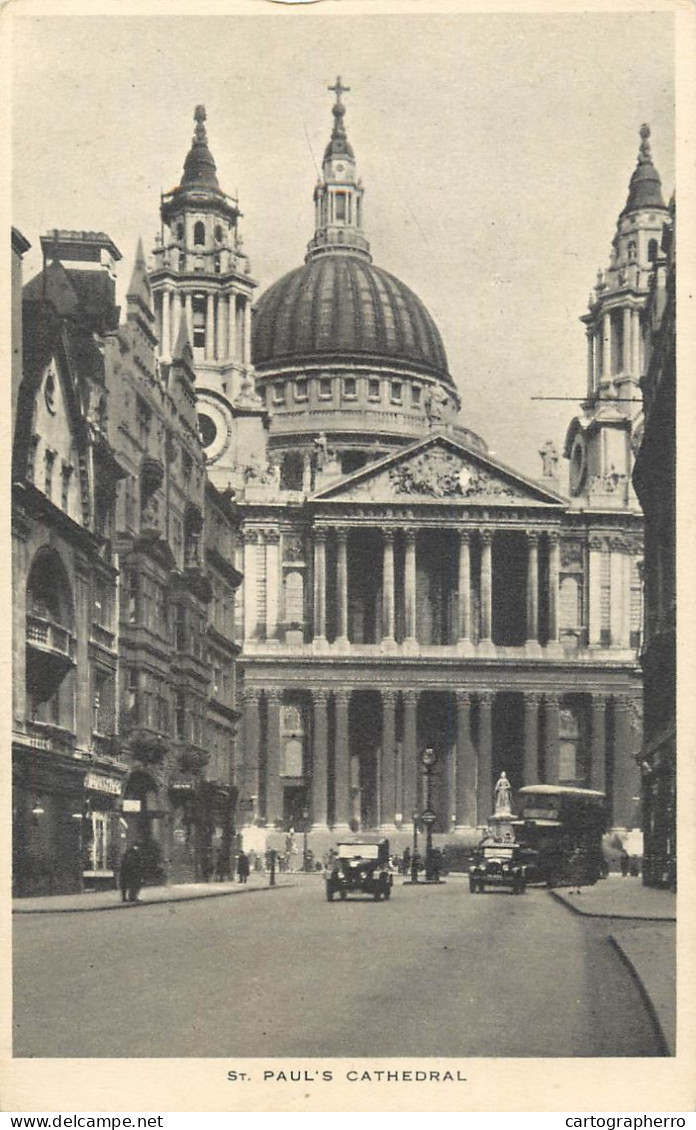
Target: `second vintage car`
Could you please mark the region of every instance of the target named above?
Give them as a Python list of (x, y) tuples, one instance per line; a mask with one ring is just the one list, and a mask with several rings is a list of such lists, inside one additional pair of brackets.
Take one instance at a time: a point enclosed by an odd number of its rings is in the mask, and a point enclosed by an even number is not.
[(385, 839), (356, 839), (349, 841), (338, 843), (334, 858), (326, 869), (326, 899), (331, 902), (336, 894), (341, 900), (346, 898), (348, 894), (360, 893), (370, 895), (374, 900), (389, 899), (393, 884), (393, 877), (389, 859), (389, 842)]
[(476, 853), (472, 864), (469, 869), (469, 888), (472, 893), (482, 893), (487, 886), (508, 887), (512, 894), (523, 894), (526, 889), (526, 876), (529, 854), (515, 842), (501, 842), (494, 839), (482, 841)]

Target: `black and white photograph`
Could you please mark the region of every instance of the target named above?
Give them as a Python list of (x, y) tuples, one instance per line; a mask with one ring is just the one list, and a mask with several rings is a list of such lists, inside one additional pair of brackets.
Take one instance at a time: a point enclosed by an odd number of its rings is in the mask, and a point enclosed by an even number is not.
[[(554, 1109), (612, 1101), (613, 1109), (686, 1110), (692, 1101), (692, 1035), (678, 1024), (677, 931), (677, 732), (676, 308), (679, 26), (674, 5), (476, 11), (447, 4), (275, 4), (252, 0), (215, 8), (20, 5), (10, 14), (11, 248), (11, 396), (5, 442), (11, 596), (7, 603), (8, 826), (11, 791), (12, 1030), (6, 1063), (16, 1110), (117, 1106), (120, 1087), (147, 1061), (150, 1082), (137, 1084), (143, 1110)], [(186, 1106), (205, 1077), (208, 1106)]]

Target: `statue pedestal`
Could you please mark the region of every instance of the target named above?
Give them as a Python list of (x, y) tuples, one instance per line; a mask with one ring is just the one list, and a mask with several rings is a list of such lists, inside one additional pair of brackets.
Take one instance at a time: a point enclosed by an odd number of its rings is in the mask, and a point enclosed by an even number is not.
[(489, 817), (486, 838), (490, 837), (493, 841), (503, 843), (512, 843), (516, 841), (515, 832), (513, 824), (514, 816), (512, 813), (494, 813)]

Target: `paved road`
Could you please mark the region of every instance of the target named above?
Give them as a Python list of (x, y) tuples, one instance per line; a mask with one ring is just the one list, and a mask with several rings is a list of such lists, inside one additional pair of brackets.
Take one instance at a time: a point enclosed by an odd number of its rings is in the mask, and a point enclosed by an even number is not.
[(539, 889), (517, 898), (500, 891), (472, 897), (463, 881), (418, 888), (397, 886), (389, 903), (355, 899), (327, 904), (319, 881), (305, 880), (298, 886), (245, 897), (144, 907), (127, 913), (15, 916), (15, 1057), (313, 1057), (650, 1056), (659, 1054), (659, 1045), (635, 985), (597, 923), (575, 917)]

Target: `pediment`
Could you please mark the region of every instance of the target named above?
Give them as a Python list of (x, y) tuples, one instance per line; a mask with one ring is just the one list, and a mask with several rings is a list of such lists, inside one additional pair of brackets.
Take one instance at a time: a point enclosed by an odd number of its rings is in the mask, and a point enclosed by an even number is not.
[(428, 439), (378, 461), (317, 491), (314, 496), (316, 501), (399, 503), (410, 505), (414, 503), (477, 506), (563, 506), (566, 500), (551, 490), (522, 476), (487, 456), (446, 437), (441, 436)]

